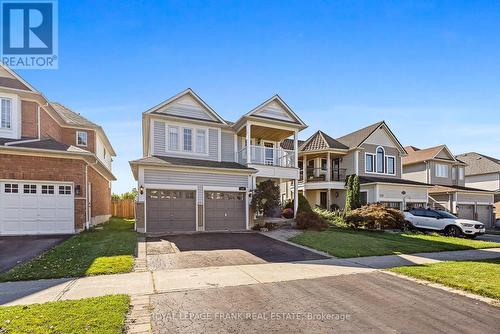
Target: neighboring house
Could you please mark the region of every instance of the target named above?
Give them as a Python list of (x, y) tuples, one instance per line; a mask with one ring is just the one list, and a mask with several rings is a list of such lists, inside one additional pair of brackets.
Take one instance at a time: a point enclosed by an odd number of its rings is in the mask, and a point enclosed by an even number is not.
[(424, 149), (420, 149), (413, 146), (409, 146), (405, 148), (408, 154), (403, 160), (403, 178), (410, 180), (428, 183), (434, 186), (429, 189), (429, 204), (434, 207), (446, 210), (455, 214), (460, 218), (479, 220), (489, 226), (491, 226), (493, 219), (493, 210), (494, 192), (466, 186), (465, 181), (465, 169), (468, 164), (456, 158), (444, 144), (438, 146)]
[(495, 197), (496, 217), (500, 219), (500, 159), (495, 158), (474, 152), (469, 152), (456, 156), (456, 158), (467, 163), (465, 170), (465, 185), (468, 187), (492, 191), (496, 192)]
[[(223, 119), (190, 88), (143, 113), (143, 158), (130, 162), (133, 174), (138, 183), (139, 195), (136, 208), (136, 229), (141, 232), (160, 233), (229, 230), (246, 230), (252, 227), (254, 214), (249, 209), (252, 192), (260, 181), (272, 179), (278, 184), (291, 181), (298, 187), (299, 171), (297, 167), (298, 133), (307, 126), (278, 95), (274, 96), (244, 115), (233, 123)], [(294, 144), (290, 149), (283, 149), (280, 143), (292, 136)]]
[(111, 182), (116, 179), (111, 172), (112, 158), (115, 153), (102, 128), (58, 103), (49, 102), (43, 95), (10, 69), (0, 65), (0, 231), (0, 235), (61, 234), (69, 234), (78, 232), (91, 225), (106, 221), (111, 215)]
[(332, 138), (322, 131), (318, 131), (300, 145), (299, 154), (299, 167), (301, 171), (299, 189), (313, 206), (325, 208), (344, 208), (346, 196), (346, 176), (354, 174), (359, 175), (361, 192), (361, 199), (363, 203), (372, 203), (379, 202), (389, 207), (401, 209), (417, 206), (425, 206), (427, 202), (427, 191), (428, 185), (421, 182), (405, 180), (401, 178), (401, 158), (407, 154), (384, 120), (336, 139)]

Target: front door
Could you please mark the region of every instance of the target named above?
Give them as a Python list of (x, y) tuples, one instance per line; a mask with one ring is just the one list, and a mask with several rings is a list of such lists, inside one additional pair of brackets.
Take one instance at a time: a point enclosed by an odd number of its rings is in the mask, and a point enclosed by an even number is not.
[(320, 192), (320, 205), (322, 209), (326, 209), (327, 205), (327, 192)]
[(274, 165), (274, 143), (270, 142), (266, 142), (264, 143), (265, 151), (265, 165)]

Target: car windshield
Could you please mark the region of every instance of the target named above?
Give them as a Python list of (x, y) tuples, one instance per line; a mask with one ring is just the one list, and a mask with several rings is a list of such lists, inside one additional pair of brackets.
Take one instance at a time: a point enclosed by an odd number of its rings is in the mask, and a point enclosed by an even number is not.
[(438, 211), (438, 213), (441, 217), (446, 218), (456, 219), (458, 218), (454, 215), (445, 211)]

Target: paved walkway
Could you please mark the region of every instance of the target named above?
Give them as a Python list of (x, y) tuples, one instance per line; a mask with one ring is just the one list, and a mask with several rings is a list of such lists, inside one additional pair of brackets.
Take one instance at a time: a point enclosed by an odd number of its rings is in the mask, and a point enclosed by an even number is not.
[(500, 257), (500, 248), (473, 250), (432, 253), (422, 253), (410, 255), (397, 255), (344, 259), (331, 259), (295, 262), (197, 268), (150, 272), (139, 272), (123, 274), (67, 279), (58, 279), (0, 283), (0, 305), (7, 305), (28, 304), (69, 299), (76, 299), (122, 293), (134, 296), (168, 292), (230, 286), (238, 286), (263, 283), (280, 282), (372, 272), (379, 269), (385, 269), (399, 266), (432, 263), (442, 261), (487, 259)]

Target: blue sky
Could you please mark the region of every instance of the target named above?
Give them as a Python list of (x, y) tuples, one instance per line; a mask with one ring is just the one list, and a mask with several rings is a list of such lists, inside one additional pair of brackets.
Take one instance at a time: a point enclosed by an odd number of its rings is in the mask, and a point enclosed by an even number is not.
[(59, 5), (59, 70), (19, 70), (22, 76), (51, 99), (62, 103), (103, 126), (118, 154), (114, 163), (114, 172), (119, 180), (113, 184), (114, 192), (122, 193), (136, 186), (127, 161), (141, 157), (141, 112), (188, 87), (192, 88), (225, 119), (234, 120), (277, 92), (310, 126), (300, 134), (304, 139), (320, 128), (335, 137), (384, 119), (404, 145), (425, 147), (446, 143), (455, 154), (474, 150), (500, 158), (500, 3), (496, 1), (274, 1), (76, 1), (60, 0)]

